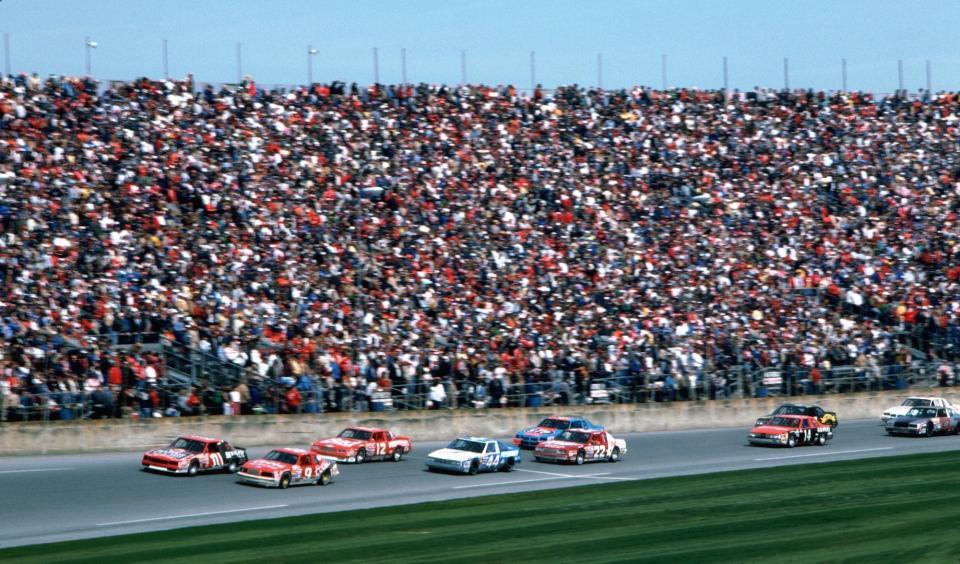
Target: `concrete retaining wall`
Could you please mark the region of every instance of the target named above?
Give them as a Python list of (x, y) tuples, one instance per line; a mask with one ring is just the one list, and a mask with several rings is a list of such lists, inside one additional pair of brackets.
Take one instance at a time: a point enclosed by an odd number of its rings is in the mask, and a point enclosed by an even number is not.
[[(388, 413), (340, 413), (305, 415), (186, 418), (166, 418), (137, 422), (114, 420), (91, 421), (6, 423), (0, 426), (0, 455), (66, 454), (70, 453), (138, 450), (165, 444), (177, 435), (186, 434), (221, 437), (241, 446), (305, 446), (318, 438), (335, 435), (347, 425), (381, 426), (411, 437), (416, 441), (445, 440), (461, 435), (512, 436), (518, 429), (534, 424), (544, 416), (560, 413), (578, 413), (616, 432), (643, 432), (722, 427), (743, 427), (745, 433), (757, 417), (774, 409), (783, 400), (767, 398), (713, 401), (594, 406), (573, 406), (568, 409), (518, 409), (417, 411)], [(844, 420), (878, 418), (884, 409), (897, 404), (910, 395), (922, 395), (915, 389), (913, 394), (897, 392), (798, 398), (800, 402), (816, 403), (839, 414), (841, 433)], [(926, 395), (941, 395), (953, 402), (960, 402), (960, 392), (934, 389)]]

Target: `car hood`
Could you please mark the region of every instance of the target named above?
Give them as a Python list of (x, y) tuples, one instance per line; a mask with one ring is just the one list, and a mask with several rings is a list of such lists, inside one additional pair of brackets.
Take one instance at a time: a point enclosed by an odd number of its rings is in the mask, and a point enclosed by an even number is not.
[(912, 406), (898, 406), (892, 407), (884, 410), (884, 414), (890, 414), (896, 416), (900, 416), (904, 415), (909, 412)]
[(176, 460), (181, 460), (195, 455), (196, 454), (182, 449), (174, 448), (165, 448), (161, 449), (155, 449), (147, 452), (148, 455), (158, 457), (163, 457)]
[(471, 460), (480, 456), (480, 454), (471, 452), (446, 448), (432, 451), (429, 455), (431, 457), (457, 461)]
[(366, 442), (358, 439), (348, 438), (336, 437), (334, 438), (323, 439), (315, 442), (313, 446), (321, 446), (348, 449), (356, 448)]
[(583, 444), (569, 441), (565, 441), (551, 440), (539, 444), (537, 448), (545, 448), (568, 449), (575, 449), (583, 446)]
[(264, 470), (281, 471), (290, 469), (291, 465), (278, 461), (261, 459), (257, 459), (244, 465), (244, 469), (249, 470), (253, 469), (256, 470)]
[(521, 434), (525, 435), (536, 436), (536, 437), (548, 435), (554, 435), (558, 434), (562, 430), (555, 428), (537, 426), (522, 430)]
[(911, 417), (901, 416), (893, 419), (888, 422), (888, 425), (892, 425), (896, 423), (904, 424), (905, 423), (907, 424), (924, 423), (932, 419), (931, 417)]
[(767, 425), (756, 426), (751, 432), (753, 433), (774, 434), (780, 434), (787, 433), (798, 429), (794, 427), (790, 427)]

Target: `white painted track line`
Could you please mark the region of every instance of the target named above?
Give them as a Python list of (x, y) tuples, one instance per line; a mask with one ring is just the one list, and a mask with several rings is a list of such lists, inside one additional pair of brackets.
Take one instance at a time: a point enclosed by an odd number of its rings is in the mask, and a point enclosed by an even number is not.
[(108, 526), (152, 522), (157, 521), (179, 519), (236, 513), (252, 511), (282, 508), (289, 507), (284, 503), (283, 505), (276, 505), (256, 507), (252, 507), (239, 509), (208, 512), (189, 514), (159, 517), (140, 519), (120, 521), (104, 523), (98, 523), (97, 526)]
[(785, 456), (761, 458), (755, 458), (754, 461), (764, 461), (785, 460), (789, 459), (822, 456), (827, 456), (845, 454), (849, 454), (869, 452), (891, 450), (895, 447), (880, 447), (878, 448), (860, 449), (854, 450), (836, 451), (832, 451), (816, 453)]

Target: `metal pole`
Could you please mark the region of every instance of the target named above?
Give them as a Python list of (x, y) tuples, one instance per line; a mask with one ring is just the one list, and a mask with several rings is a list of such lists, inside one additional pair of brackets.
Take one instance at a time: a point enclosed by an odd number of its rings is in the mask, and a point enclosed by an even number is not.
[(926, 80), (926, 89), (928, 94), (932, 92), (932, 81), (931, 62), (928, 58), (925, 62)]
[(903, 79), (903, 65), (902, 60), (898, 60), (898, 92), (902, 92), (904, 88)]
[(466, 64), (466, 51), (461, 49), (461, 84), (464, 85), (467, 83)]
[(530, 74), (531, 92), (536, 91), (536, 76), (535, 55), (535, 51), (530, 51)]
[(168, 40), (163, 38), (162, 43), (162, 57), (163, 75), (165, 79), (169, 79), (168, 62)]
[(10, 48), (9, 33), (4, 33), (4, 63), (5, 75), (11, 75), (11, 59)]
[(599, 89), (603, 89), (603, 83), (602, 76), (603, 66), (602, 53), (597, 53), (597, 86)]
[(312, 45), (307, 45), (307, 71), (308, 87), (313, 84), (313, 67), (312, 60), (314, 56), (318, 53), (318, 50), (312, 47)]
[(237, 84), (241, 83), (243, 78), (242, 65), (242, 44), (239, 42), (237, 42), (235, 51), (236, 59), (236, 64)]
[(728, 61), (725, 55), (722, 60), (723, 74), (723, 88), (725, 97), (729, 96), (728, 70)]
[(406, 49), (401, 47), (401, 73), (402, 83), (405, 87), (407, 83), (407, 78), (406, 55)]
[(789, 77), (789, 59), (785, 57), (783, 60), (784, 70), (784, 89), (788, 92), (790, 88)]
[(90, 52), (91, 48), (91, 43), (88, 35), (85, 39), (85, 45), (84, 43), (85, 51), (85, 73), (87, 77), (91, 76), (91, 56)]
[(378, 48), (374, 46), (373, 51), (373, 60), (374, 80), (374, 84), (379, 84), (380, 80), (379, 79), (379, 69), (378, 52)]
[(662, 90), (666, 91), (668, 87), (667, 70), (667, 54), (662, 54), (661, 59), (661, 80)]
[(844, 57), (841, 61), (842, 65), (842, 92), (848, 92), (847, 85), (847, 61)]

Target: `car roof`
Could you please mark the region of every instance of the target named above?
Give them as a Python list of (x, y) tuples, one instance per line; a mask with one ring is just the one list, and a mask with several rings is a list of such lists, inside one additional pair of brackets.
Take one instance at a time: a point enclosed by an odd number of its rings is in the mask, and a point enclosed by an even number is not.
[(567, 421), (575, 419), (581, 419), (581, 417), (562, 416), (550, 415), (552, 416), (547, 416), (542, 419), (553, 419)]
[(788, 403), (784, 403), (779, 406), (780, 407), (796, 407), (803, 408), (816, 407), (808, 404)]
[(220, 439), (211, 438), (207, 437), (199, 436), (188, 435), (177, 437), (189, 440), (194, 440), (207, 443), (216, 442), (220, 441)]
[(943, 400), (946, 398), (931, 396), (911, 396), (907, 398), (903, 401), (912, 400), (917, 400), (915, 399), (924, 400)]
[(465, 436), (467, 437), (459, 437), (459, 439), (472, 441), (477, 442), (493, 442), (497, 440), (495, 439), (484, 437)]
[(373, 432), (378, 432), (382, 431), (386, 433), (387, 429), (381, 428), (368, 427), (360, 426), (349, 426), (344, 428), (344, 430), (350, 429), (362, 431)]
[(308, 455), (312, 453), (307, 450), (299, 448), (282, 447), (280, 448), (275, 448), (271, 450), (290, 454), (299, 455)]

